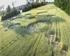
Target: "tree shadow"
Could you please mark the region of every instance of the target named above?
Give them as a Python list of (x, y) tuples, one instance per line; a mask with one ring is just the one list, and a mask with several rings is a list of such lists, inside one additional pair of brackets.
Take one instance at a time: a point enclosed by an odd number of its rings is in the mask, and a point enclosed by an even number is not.
[(33, 22), (24, 27), (23, 25), (22, 27), (20, 23), (14, 23), (9, 20), (7, 20), (3, 22), (3, 26), (14, 31), (18, 34), (22, 36), (24, 36), (29, 35), (33, 33), (33, 30), (35, 30), (34, 24), (36, 24), (40, 22), (48, 24), (56, 23), (65, 22), (65, 20), (59, 17), (52, 15), (39, 15), (39, 17), (38, 15), (36, 19), (38, 20), (35, 22)]
[(31, 33), (27, 27), (21, 26), (21, 24), (19, 23), (12, 23), (10, 20), (6, 21), (8, 20), (2, 22), (4, 23), (2, 24), (3, 26), (4, 27), (11, 30), (15, 31), (17, 34), (18, 35), (24, 36), (28, 35), (32, 34)]
[(35, 24), (39, 23), (40, 22), (50, 24), (55, 23), (59, 23), (64, 22), (66, 21), (62, 18), (54, 15), (40, 15), (35, 18), (38, 20), (27, 25), (29, 26), (26, 27), (33, 26)]

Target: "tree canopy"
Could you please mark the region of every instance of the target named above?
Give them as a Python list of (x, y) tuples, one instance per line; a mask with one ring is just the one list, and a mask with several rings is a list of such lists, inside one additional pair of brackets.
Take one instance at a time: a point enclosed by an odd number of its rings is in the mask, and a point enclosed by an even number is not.
[(70, 0), (55, 0), (55, 5), (56, 5), (62, 9), (67, 13), (70, 15)]

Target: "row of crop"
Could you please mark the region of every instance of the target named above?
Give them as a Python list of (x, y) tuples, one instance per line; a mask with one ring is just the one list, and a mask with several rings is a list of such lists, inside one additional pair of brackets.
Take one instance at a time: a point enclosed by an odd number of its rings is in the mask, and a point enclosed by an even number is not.
[[(55, 25), (51, 28), (55, 31), (56, 37), (55, 41), (56, 39), (55, 44), (57, 42), (59, 43), (55, 45), (60, 45), (58, 44), (62, 43), (61, 45), (62, 47), (59, 46), (58, 50), (57, 47), (54, 52), (54, 55), (56, 56), (58, 54), (59, 55), (62, 55), (62, 53), (60, 53), (60, 51), (64, 50), (67, 51), (68, 49), (68, 45), (69, 33), (68, 29), (69, 30), (66, 26), (67, 24), (64, 22), (65, 23), (59, 23), (57, 22), (54, 24), (51, 25)], [(59, 54), (57, 53), (59, 53), (61, 54)], [(57, 51), (57, 52), (56, 53), (56, 51)]]
[(64, 24), (63, 22), (60, 26), (61, 30), (61, 36), (62, 48), (61, 50), (63, 51), (63, 49), (66, 53), (67, 52), (69, 47), (68, 48), (69, 42), (68, 43), (69, 38), (69, 34), (70, 35), (68, 30), (69, 30), (67, 27), (66, 21)]
[[(12, 49), (13, 47), (13, 46), (17, 45), (17, 42), (19, 42), (19, 39), (11, 40), (10, 37), (8, 39), (11, 41), (7, 41), (7, 38), (6, 41), (4, 44), (1, 45), (3, 45), (1, 50), (1, 54), (4, 55), (8, 53), (8, 51)], [(3, 39), (3, 41), (4, 41), (4, 40)], [(6, 44), (6, 45), (5, 46), (5, 44)], [(11, 49), (11, 47), (12, 47), (12, 48)]]
[[(12, 45), (11, 46), (9, 42), (8, 46), (9, 45), (8, 49), (6, 45), (4, 48), (6, 47), (7, 48), (3, 50), (1, 54), (4, 56), (14, 55), (18, 55), (16, 54), (21, 55), (26, 55), (28, 53), (28, 48), (30, 51), (30, 48), (32, 48), (34, 44), (34, 41), (35, 43), (38, 38), (37, 36), (35, 41), (35, 38), (31, 38), (33, 37), (30, 38), (30, 36), (26, 41), (23, 39), (22, 40), (18, 39), (18, 41), (17, 41)], [(23, 44), (20, 43), (23, 41)], [(26, 52), (26, 54), (24, 53)], [(22, 54), (20, 54), (21, 52)], [(12, 42), (12, 41), (11, 40), (11, 42)], [(29, 46), (30, 46), (30, 47), (29, 48)], [(14, 50), (14, 51), (13, 52), (13, 50)], [(20, 53), (19, 54), (19, 52), (20, 52)], [(24, 52), (24, 51), (25, 51), (25, 52)], [(23, 53), (22, 53), (22, 52), (23, 52)]]
[(70, 21), (69, 23), (67, 21), (66, 25), (67, 24), (65, 29), (66, 29), (67, 38), (67, 42), (69, 49), (70, 47), (70, 23), (69, 25)]
[[(2, 47), (2, 50), (5, 49), (9, 46), (8, 44), (10, 43), (11, 46), (13, 43), (16, 42), (17, 39), (18, 39), (17, 35), (12, 31), (11, 30), (6, 31), (6, 32), (4, 31), (4, 32), (1, 32), (4, 35), (2, 36), (1, 41), (2, 44), (1, 47)], [(14, 37), (10, 36), (13, 35)], [(8, 33), (8, 34), (7, 34)], [(15, 37), (15, 38), (14, 38)], [(5, 47), (6, 46), (6, 47)]]
[[(60, 41), (61, 36), (60, 33), (61, 35), (60, 30), (60, 26), (57, 20), (56, 19), (56, 23), (50, 23), (52, 24), (52, 28), (51, 26), (49, 30), (53, 30), (54, 31), (54, 35), (53, 40), (55, 38), (54, 44), (51, 44), (51, 52), (54, 52), (52, 53), (54, 54), (51, 53), (51, 55), (57, 56), (58, 55), (59, 56), (60, 54), (60, 50), (59, 52), (60, 48), (61, 47), (57, 48), (59, 47), (57, 46)], [(56, 43), (57, 43), (57, 44), (56, 45)]]
[(61, 40), (64, 44), (68, 44), (66, 42), (67, 36), (68, 38), (67, 33), (69, 34), (69, 33), (65, 28), (65, 22), (61, 27)]
[(24, 55), (28, 56), (30, 56), (28, 55), (32, 56), (36, 55), (38, 49), (37, 48), (40, 42), (42, 35), (40, 32), (39, 35), (38, 35), (36, 40), (34, 44), (31, 49), (27, 52), (25, 53), (28, 53)]

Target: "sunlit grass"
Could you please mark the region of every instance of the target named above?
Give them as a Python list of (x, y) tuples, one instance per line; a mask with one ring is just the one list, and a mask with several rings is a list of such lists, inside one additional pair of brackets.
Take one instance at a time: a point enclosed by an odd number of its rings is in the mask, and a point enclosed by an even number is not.
[[(49, 34), (47, 33), (52, 30), (54, 31), (56, 36), (58, 37), (60, 42), (58, 43), (62, 43), (61, 42), (66, 45), (69, 46), (68, 52), (67, 53), (68, 56), (70, 55), (69, 52), (70, 52), (69, 48), (70, 50), (70, 45), (69, 45), (70, 43), (70, 30), (69, 32), (70, 28), (70, 22), (69, 17), (65, 12), (58, 8), (54, 5), (52, 4), (48, 4), (50, 5), (46, 5), (35, 9), (33, 9), (27, 12), (23, 12), (21, 15), (26, 17), (19, 18), (12, 20), (6, 21), (8, 24), (5, 26), (3, 25), (7, 24), (3, 21), (4, 22), (0, 22), (0, 42), (1, 40), (0, 45), (1, 43), (0, 48), (1, 46), (0, 50), (2, 51), (0, 54), (3, 56), (51, 56), (52, 50), (51, 51), (51, 46), (52, 45), (48, 44), (48, 38), (47, 38)], [(57, 49), (60, 49), (59, 44), (58, 48), (57, 46), (54, 51), (55, 51), (55, 55), (59, 56), (60, 54), (61, 56), (60, 52), (61, 51)], [(49, 20), (48, 23), (46, 21), (36, 22), (39, 20), (46, 20), (48, 19), (52, 20), (51, 23)], [(33, 30), (37, 29), (41, 30), (39, 31), (32, 32), (31, 30), (35, 31)], [(63, 21), (58, 22), (57, 19), (61, 20), (62, 19), (65, 21), (61, 22)], [(34, 27), (32, 29), (28, 28), (30, 27)], [(21, 25), (19, 25), (15, 23), (19, 23)], [(55, 16), (55, 21), (53, 21), (54, 20), (53, 16), (54, 18)], [(47, 15), (52, 15), (48, 17)], [(58, 18), (60, 17), (61, 19)], [(62, 49), (63, 47), (60, 48)], [(9, 28), (8, 26), (9, 24)], [(14, 28), (15, 26), (15, 30)], [(68, 41), (69, 39), (69, 43)]]

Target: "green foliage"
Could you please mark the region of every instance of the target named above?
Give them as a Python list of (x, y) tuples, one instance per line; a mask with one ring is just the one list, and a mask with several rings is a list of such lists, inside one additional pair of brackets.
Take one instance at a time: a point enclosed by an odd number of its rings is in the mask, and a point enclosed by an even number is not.
[(9, 4), (6, 9), (6, 13), (10, 13), (11, 12), (11, 8)]
[(30, 10), (34, 8), (40, 7), (41, 6), (46, 5), (46, 2), (36, 3), (38, 2), (34, 3), (36, 2), (32, 3), (28, 3), (28, 4), (24, 6), (23, 12), (29, 11)]
[(2, 22), (4, 20), (6, 20), (19, 14), (21, 12), (17, 11), (17, 9), (15, 7), (11, 8), (9, 4), (8, 7), (7, 6), (5, 13), (3, 10), (2, 13), (2, 20), (1, 18)]
[(2, 16), (2, 21), (5, 20), (6, 20), (19, 14), (20, 12), (15, 9), (14, 8), (11, 12), (7, 13), (5, 13), (7, 14)]
[(0, 16), (3, 16), (7, 13), (5, 11), (0, 11)]
[(69, 14), (70, 14), (70, 0), (55, 0), (55, 5), (56, 5), (62, 9)]
[[(0, 51), (1, 51), (0, 55), (2, 56), (70, 56), (70, 30), (69, 32), (70, 28), (70, 21), (68, 17), (68, 15), (58, 8), (52, 5), (50, 6), (51, 5), (48, 5), (41, 7), (30, 11), (25, 13), (22, 13), (22, 16), (24, 16), (25, 14), (26, 17), (18, 18), (19, 19), (10, 20), (6, 20), (2, 22), (0, 22), (0, 42), (1, 40), (0, 45), (1, 43), (0, 48), (1, 46)], [(51, 43), (51, 45), (48, 40), (49, 36), (44, 36), (49, 34), (47, 34), (47, 33), (47, 30), (49, 30), (50, 34), (54, 34), (52, 35), (56, 34), (55, 37), (58, 37), (60, 39), (61, 43), (59, 46), (59, 42), (60, 43), (57, 39), (57, 43), (55, 40), (55, 43)], [(28, 17), (26, 15), (30, 15), (26, 13), (31, 13), (33, 11), (37, 13), (42, 12), (43, 12), (45, 13), (39, 13), (41, 14), (38, 18), (36, 17), (33, 19), (31, 19), (25, 18)], [(27, 28), (28, 25), (32, 25), (31, 26), (35, 28), (33, 29), (40, 28), (41, 30), (45, 30), (46, 32), (41, 31), (39, 32), (33, 32), (31, 33), (29, 28)], [(44, 10), (48, 12), (47, 13), (45, 12), (44, 12)], [(52, 13), (54, 16), (51, 16)], [(7, 30), (7, 31), (5, 30), (6, 28)], [(38, 13), (37, 16), (39, 15)], [(48, 16), (46, 15), (49, 14)], [(64, 48), (59, 48), (62, 47)], [(63, 52), (64, 50), (65, 52)], [(38, 21), (39, 20), (41, 21)], [(36, 22), (37, 21), (39, 22)], [(32, 34), (29, 34), (30, 33)], [(65, 54), (66, 52), (66, 55)]]

